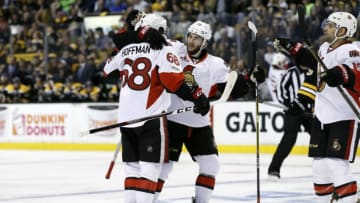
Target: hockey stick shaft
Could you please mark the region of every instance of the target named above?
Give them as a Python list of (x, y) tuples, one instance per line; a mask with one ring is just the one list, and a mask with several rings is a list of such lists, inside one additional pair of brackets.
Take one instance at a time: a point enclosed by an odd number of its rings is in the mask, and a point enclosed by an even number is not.
[(261, 102), (261, 101), (259, 102), (265, 105), (275, 107), (283, 110), (286, 111), (288, 110), (288, 107), (284, 106), (284, 105), (271, 102), (265, 102), (267, 101)]
[[(274, 107), (279, 108), (285, 111), (289, 110), (289, 108), (283, 105), (274, 103), (272, 102), (264, 102), (260, 101), (260, 103), (265, 105)], [(303, 112), (303, 115), (307, 117), (313, 117), (313, 114), (310, 112)]]
[[(308, 45), (308, 49), (314, 57), (323, 68), (325, 70), (329, 70), (329, 69), (325, 64), (323, 61), (314, 50), (310, 42), (306, 33), (305, 18), (305, 9), (304, 5), (300, 4), (297, 5), (298, 15), (299, 25), (300, 25), (305, 43)], [(349, 106), (358, 119), (360, 119), (360, 113), (357, 108), (352, 99), (345, 91), (342, 87), (338, 86), (336, 88)]]
[(165, 112), (153, 115), (140, 118), (122, 122), (110, 125), (92, 129), (80, 133), (81, 135), (82, 136), (108, 130), (112, 129), (117, 128), (128, 125), (141, 122), (143, 121), (150, 120), (158, 118), (169, 115), (173, 115), (186, 112), (193, 111), (194, 107), (195, 106), (189, 106), (191, 107), (180, 108), (176, 110), (168, 112)]
[[(259, 102), (258, 87), (258, 83), (255, 79), (255, 88), (256, 108), (256, 155), (256, 159), (257, 179), (257, 203), (260, 203), (260, 164), (259, 145)], [(252, 31), (253, 35), (252, 39), (253, 51), (253, 60), (252, 64), (254, 73), (256, 66), (256, 59), (257, 39), (257, 29), (255, 25), (252, 21), (248, 21), (248, 26), (251, 31)]]
[(121, 147), (121, 136), (120, 139), (118, 143), (117, 144), (116, 148), (114, 152), (113, 158), (109, 165), (105, 178), (107, 179), (111, 179), (110, 178), (112, 172), (113, 166), (114, 168), (115, 162), (116, 160)]

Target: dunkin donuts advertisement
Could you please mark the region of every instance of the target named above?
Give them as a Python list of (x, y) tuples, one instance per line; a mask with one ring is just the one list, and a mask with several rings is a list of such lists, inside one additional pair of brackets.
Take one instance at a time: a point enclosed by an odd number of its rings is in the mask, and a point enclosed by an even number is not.
[(113, 142), (114, 140), (118, 140), (120, 134), (119, 129), (114, 129), (92, 134), (87, 136), (81, 137), (79, 135), (81, 131), (87, 130), (117, 123), (118, 115), (118, 108), (117, 104), (91, 104), (84, 103), (80, 104), (12, 104), (0, 106), (0, 142), (7, 141), (32, 141), (49, 142), (53, 141), (60, 142)]
[(27, 137), (27, 139), (36, 139), (40, 137), (45, 139), (55, 137), (69, 137), (72, 132), (71, 124), (74, 119), (72, 113), (68, 110), (71, 109), (71, 105), (63, 105), (43, 104), (39, 105), (35, 104), (31, 104), (27, 105), (8, 105), (9, 113), (9, 118), (6, 120), (9, 121), (9, 130), (6, 132), (9, 132), (10, 136), (17, 137)]

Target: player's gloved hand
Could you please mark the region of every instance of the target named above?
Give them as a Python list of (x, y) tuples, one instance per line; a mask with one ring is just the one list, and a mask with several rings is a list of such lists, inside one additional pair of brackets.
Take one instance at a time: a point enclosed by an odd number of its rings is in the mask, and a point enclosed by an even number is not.
[(317, 68), (317, 61), (315, 57), (312, 54), (309, 49), (305, 48), (301, 43), (293, 41), (294, 40), (283, 38), (276, 38), (273, 43), (274, 48), (278, 51), (281, 52), (285, 53), (294, 57), (297, 67), (300, 68), (300, 71), (308, 72), (313, 73)]
[(346, 88), (353, 88), (355, 80), (355, 77), (353, 72), (348, 65), (344, 64), (342, 64), (337, 66), (336, 66), (320, 74), (321, 80), (325, 82), (331, 87), (335, 87), (341, 85)]
[(264, 82), (266, 77), (264, 68), (262, 66), (258, 65), (257, 64), (254, 70), (250, 76), (251, 81), (255, 83), (255, 82), (260, 83)]
[(290, 39), (282, 38), (277, 38), (273, 41), (273, 45), (276, 50), (280, 52), (284, 52), (290, 55), (296, 55), (303, 47), (304, 46), (300, 43), (294, 41)]
[(135, 9), (131, 11), (127, 16), (125, 20), (127, 26), (127, 30), (131, 30), (130, 31), (135, 29), (135, 26), (138, 21), (143, 17), (144, 13), (136, 9)]
[(194, 107), (194, 112), (202, 115), (202, 116), (206, 115), (209, 112), (210, 108), (210, 104), (209, 100), (203, 93), (201, 89), (202, 88), (198, 88), (194, 91), (193, 95), (194, 99), (194, 103), (195, 109)]
[(314, 101), (307, 97), (300, 95), (298, 95), (298, 99), (297, 97), (290, 105), (289, 108), (284, 112), (294, 115), (300, 115), (304, 113), (305, 111), (307, 112), (311, 112), (313, 111)]

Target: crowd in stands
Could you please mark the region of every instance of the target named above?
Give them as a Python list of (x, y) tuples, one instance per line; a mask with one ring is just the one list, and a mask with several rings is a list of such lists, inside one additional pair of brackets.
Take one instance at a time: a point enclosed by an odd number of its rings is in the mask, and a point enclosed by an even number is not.
[[(307, 33), (316, 48), (322, 41), (322, 33), (321, 24), (328, 14), (334, 11), (347, 11), (359, 18), (360, 1), (356, 0), (339, 1), (335, 0), (235, 0), (116, 0), (0, 0), (1, 5), (0, 12), (0, 103), (45, 102), (97, 102), (118, 101), (119, 82), (108, 82), (104, 77), (102, 70), (105, 61), (113, 50), (112, 35), (124, 26), (125, 17), (130, 10), (136, 9), (149, 13), (153, 12), (162, 15), (168, 19), (169, 25), (168, 37), (172, 39), (183, 40), (187, 27), (196, 20), (202, 20), (212, 25), (213, 35), (208, 51), (213, 54), (222, 57), (232, 69), (237, 70), (242, 74), (246, 74), (250, 71), (248, 63), (251, 59), (251, 33), (247, 27), (247, 22), (250, 18), (256, 25), (258, 29), (258, 38), (257, 63), (267, 68), (274, 50), (271, 45), (271, 41), (276, 37), (282, 37), (291, 38), (298, 41), (302, 40), (301, 30), (297, 22), (296, 3), (301, 2), (306, 5), (306, 15)], [(101, 27), (94, 29), (87, 29), (84, 23), (85, 16), (105, 16), (114, 14), (123, 15), (109, 33)]]

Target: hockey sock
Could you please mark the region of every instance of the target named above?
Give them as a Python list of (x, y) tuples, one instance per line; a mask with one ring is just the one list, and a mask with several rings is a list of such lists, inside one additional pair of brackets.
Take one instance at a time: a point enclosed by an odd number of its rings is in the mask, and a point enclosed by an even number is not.
[(196, 181), (196, 188), (195, 190), (196, 196), (195, 195), (196, 203), (205, 203), (209, 202), (209, 201), (215, 185), (215, 177), (203, 174), (199, 174)]
[(158, 163), (146, 162), (142, 162), (141, 160), (140, 165), (140, 177), (137, 184), (136, 201), (138, 203), (152, 203), (154, 199), (157, 186), (157, 181), (160, 174), (160, 172), (162, 164)]
[(198, 155), (194, 157), (197, 162), (198, 162), (199, 166), (199, 174), (196, 181), (195, 194), (196, 203), (205, 203), (209, 202), (210, 199), (214, 189), (215, 183), (215, 178), (219, 170), (220, 166), (217, 155), (215, 154), (211, 154), (213, 155)]
[(323, 159), (318, 158), (314, 158), (312, 165), (314, 178), (314, 191), (316, 195), (316, 202), (320, 203), (329, 202), (330, 202), (331, 199), (334, 191), (334, 186), (330, 176), (331, 171), (329, 169), (326, 165), (326, 161)]
[(157, 201), (162, 190), (164, 184), (173, 168), (174, 162), (172, 161), (167, 162), (169, 163), (164, 163), (162, 167), (160, 175), (158, 180), (156, 194), (155, 192), (155, 197), (154, 199), (156, 203), (156, 199)]

